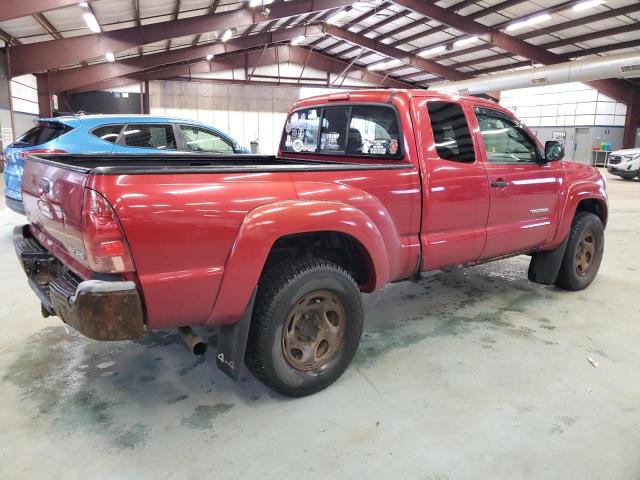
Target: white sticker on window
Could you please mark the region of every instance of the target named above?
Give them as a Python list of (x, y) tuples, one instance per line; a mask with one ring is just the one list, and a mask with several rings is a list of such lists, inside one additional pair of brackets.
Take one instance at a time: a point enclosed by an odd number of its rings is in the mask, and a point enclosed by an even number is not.
[(338, 141), (340, 137), (340, 133), (336, 132), (331, 132), (327, 134), (326, 135), (326, 142), (325, 149), (328, 150), (339, 150), (339, 146)]
[(296, 138), (292, 143), (292, 148), (295, 152), (299, 152), (303, 151), (304, 148), (304, 144), (302, 139), (300, 138)]

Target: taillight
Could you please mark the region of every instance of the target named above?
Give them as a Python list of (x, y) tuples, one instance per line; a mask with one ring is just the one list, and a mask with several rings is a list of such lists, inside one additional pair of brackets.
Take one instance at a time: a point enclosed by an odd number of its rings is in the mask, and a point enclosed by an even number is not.
[(19, 153), (20, 157), (22, 160), (26, 160), (29, 155), (34, 154), (61, 154), (68, 153), (67, 151), (60, 149), (34, 149), (32, 150), (28, 150), (22, 151)]
[(93, 190), (85, 189), (83, 197), (82, 220), (82, 229), (86, 255), (89, 266), (93, 271), (103, 273), (114, 273), (131, 272), (135, 270), (132, 258), (127, 243), (115, 213), (105, 198)]

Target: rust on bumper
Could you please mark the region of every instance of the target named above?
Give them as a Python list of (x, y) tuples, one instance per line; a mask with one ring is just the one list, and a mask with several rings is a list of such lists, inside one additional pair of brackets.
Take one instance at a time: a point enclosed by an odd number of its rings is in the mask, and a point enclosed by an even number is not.
[(83, 281), (69, 270), (34, 239), (26, 227), (14, 227), (13, 238), (14, 247), (32, 289), (43, 305), (43, 309), (51, 314), (59, 316), (63, 321), (73, 327), (80, 333), (92, 339), (105, 341), (130, 340), (140, 338), (145, 333), (144, 316), (140, 296), (133, 281), (89, 280)]

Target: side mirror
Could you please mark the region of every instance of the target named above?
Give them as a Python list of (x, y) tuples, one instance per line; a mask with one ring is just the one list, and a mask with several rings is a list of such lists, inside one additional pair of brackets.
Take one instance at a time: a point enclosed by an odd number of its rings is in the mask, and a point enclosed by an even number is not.
[(557, 141), (552, 140), (545, 142), (545, 161), (549, 162), (554, 161), (558, 161), (563, 159), (565, 154), (564, 147), (562, 144)]

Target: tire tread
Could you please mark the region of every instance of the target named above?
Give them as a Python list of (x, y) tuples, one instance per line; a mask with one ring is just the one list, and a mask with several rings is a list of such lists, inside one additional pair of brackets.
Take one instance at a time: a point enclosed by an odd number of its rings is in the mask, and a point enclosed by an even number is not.
[(286, 291), (286, 287), (300, 279), (305, 273), (320, 269), (331, 269), (351, 282), (355, 289), (359, 289), (352, 274), (340, 266), (329, 261), (317, 258), (310, 258), (301, 260), (289, 260), (274, 266), (261, 278), (252, 316), (250, 332), (245, 353), (245, 364), (250, 371), (259, 381), (282, 394), (295, 397), (307, 395), (317, 389), (310, 390), (299, 387), (295, 389), (283, 388), (277, 380), (276, 373), (266, 366), (263, 359), (269, 352), (264, 351), (264, 346), (261, 340), (266, 336), (270, 338), (274, 324), (271, 319), (279, 302)]

